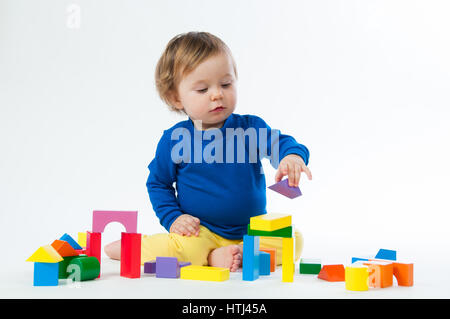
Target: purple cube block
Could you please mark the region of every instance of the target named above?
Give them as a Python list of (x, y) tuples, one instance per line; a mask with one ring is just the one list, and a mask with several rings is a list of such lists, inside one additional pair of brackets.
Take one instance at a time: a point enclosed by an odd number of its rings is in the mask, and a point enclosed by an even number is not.
[(156, 257), (156, 277), (159, 278), (179, 278), (180, 274), (180, 269), (178, 261), (176, 257)]
[(288, 179), (288, 178), (285, 179), (279, 182), (268, 187), (268, 188), (281, 194), (291, 199), (295, 198), (302, 195), (301, 190), (297, 187), (293, 187), (289, 186)]
[(148, 273), (151, 274), (156, 273), (156, 261), (154, 260), (147, 262), (144, 263), (144, 273)]

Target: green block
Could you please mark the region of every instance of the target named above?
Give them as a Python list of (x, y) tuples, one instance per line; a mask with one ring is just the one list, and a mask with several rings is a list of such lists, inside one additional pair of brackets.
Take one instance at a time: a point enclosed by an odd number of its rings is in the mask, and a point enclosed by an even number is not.
[(73, 256), (63, 257), (63, 260), (59, 262), (59, 274), (58, 278), (61, 279), (67, 279), (70, 274), (71, 273), (67, 273), (67, 268), (69, 264), (73, 259), (77, 258), (86, 257), (86, 255), (82, 255), (78, 256)]
[(79, 281), (92, 280), (97, 278), (100, 274), (100, 264), (97, 258), (92, 256), (86, 256), (82, 258), (75, 258), (69, 263), (68, 267), (72, 266), (71, 272), (73, 273), (72, 279), (75, 281)]
[(300, 260), (299, 273), (302, 274), (319, 274), (321, 269), (321, 264), (320, 260), (308, 260), (302, 259)]
[(273, 231), (268, 231), (254, 230), (250, 229), (250, 225), (248, 225), (248, 230), (247, 234), (251, 236), (257, 236), (276, 237), (280, 237), (289, 238), (293, 237), (292, 234), (292, 226), (291, 226)]

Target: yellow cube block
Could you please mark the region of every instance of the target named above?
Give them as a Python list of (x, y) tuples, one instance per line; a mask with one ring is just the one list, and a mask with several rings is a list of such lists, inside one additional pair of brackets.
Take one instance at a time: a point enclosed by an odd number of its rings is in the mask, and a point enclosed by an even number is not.
[(81, 247), (85, 248), (86, 246), (87, 237), (87, 233), (85, 232), (78, 232), (78, 243)]
[(283, 238), (282, 241), (282, 282), (293, 282), (295, 269), (294, 258), (294, 242), (293, 238)]
[(214, 267), (206, 266), (191, 265), (180, 268), (180, 279), (196, 280), (211, 281), (224, 281), (229, 279), (229, 274), (230, 272), (228, 268)]
[(345, 289), (353, 291), (367, 291), (369, 288), (368, 284), (369, 274), (368, 267), (361, 265), (353, 265), (345, 267)]
[(287, 214), (270, 213), (272, 214), (267, 214), (256, 216), (250, 218), (250, 229), (254, 230), (269, 231), (273, 231), (291, 226), (292, 224), (292, 216)]

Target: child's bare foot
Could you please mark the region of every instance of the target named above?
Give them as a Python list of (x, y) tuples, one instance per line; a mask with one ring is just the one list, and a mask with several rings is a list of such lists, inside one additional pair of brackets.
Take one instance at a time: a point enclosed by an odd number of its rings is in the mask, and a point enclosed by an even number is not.
[(211, 251), (208, 257), (208, 262), (210, 266), (217, 267), (229, 268), (231, 272), (237, 271), (242, 264), (242, 247), (238, 245), (231, 245), (227, 246), (221, 247), (215, 249)]

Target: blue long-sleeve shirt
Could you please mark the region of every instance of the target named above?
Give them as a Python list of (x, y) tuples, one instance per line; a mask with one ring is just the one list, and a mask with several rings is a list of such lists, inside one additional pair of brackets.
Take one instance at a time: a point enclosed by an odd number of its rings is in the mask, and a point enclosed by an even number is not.
[(305, 146), (296, 142), (294, 138), (270, 128), (259, 116), (232, 114), (225, 121), (222, 128), (202, 131), (196, 129), (191, 119), (180, 122), (164, 132), (157, 146), (155, 157), (148, 166), (150, 172), (146, 184), (153, 208), (163, 227), (168, 230), (176, 218), (185, 213), (199, 218), (201, 224), (220, 236), (230, 239), (241, 239), (246, 232), (250, 217), (266, 213), (266, 185), (261, 163), (261, 158), (269, 158), (272, 166), (277, 170), (279, 162), (288, 154), (298, 154), (308, 165), (309, 151)]

